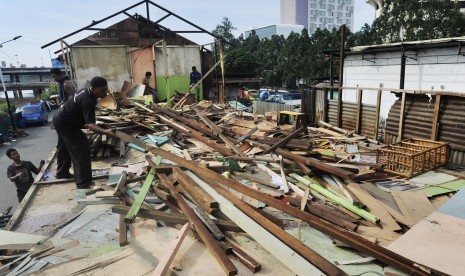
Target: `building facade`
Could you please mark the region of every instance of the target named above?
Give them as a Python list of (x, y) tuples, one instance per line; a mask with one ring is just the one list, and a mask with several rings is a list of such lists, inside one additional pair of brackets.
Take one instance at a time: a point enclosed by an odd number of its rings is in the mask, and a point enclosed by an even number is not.
[(328, 29), (339, 28), (343, 23), (353, 32), (354, 18), (354, 0), (281, 0), (281, 24), (297, 24), (305, 26), (311, 35), (318, 29)]
[(299, 33), (299, 35), (304, 28), (304, 26), (300, 25), (282, 24), (278, 24), (276, 25), (272, 25), (258, 28), (254, 28), (248, 31), (244, 32), (244, 38), (245, 38), (249, 37), (252, 33), (253, 32), (261, 39), (267, 38), (271, 38), (274, 35), (282, 35), (286, 38), (292, 33), (290, 32)]

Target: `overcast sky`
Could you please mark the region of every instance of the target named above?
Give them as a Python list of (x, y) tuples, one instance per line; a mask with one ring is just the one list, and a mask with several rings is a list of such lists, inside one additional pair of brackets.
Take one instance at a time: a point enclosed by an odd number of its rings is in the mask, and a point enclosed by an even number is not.
[[(0, 61), (6, 61), (7, 65), (19, 63), (30, 67), (43, 65), (47, 67), (51, 66), (49, 50), (53, 59), (57, 55), (52, 53), (60, 49), (59, 42), (47, 48), (41, 50), (42, 46), (54, 40), (71, 33), (88, 25), (94, 20), (99, 20), (140, 2), (135, 0), (81, 0), (77, 1), (63, 0), (1, 0), (0, 5), (1, 16), (0, 33), (0, 43), (22, 34), (20, 39), (4, 44), (0, 51)], [(194, 1), (184, 0), (152, 0), (157, 4), (209, 31), (213, 30), (221, 21), (223, 17), (228, 17), (233, 25), (239, 29), (235, 32), (236, 36), (252, 27), (260, 27), (280, 23), (280, 0), (198, 0)], [(374, 11), (364, 0), (355, 0), (355, 18), (354, 31), (359, 30), (362, 25), (366, 23), (372, 24)], [(178, 20), (170, 19), (160, 23), (173, 30), (195, 30)], [(200, 44), (208, 43), (213, 40), (207, 35), (193, 34), (189, 35), (185, 34), (186, 37)], [(66, 39), (67, 43), (71, 44), (94, 33), (89, 31), (84, 31)], [(104, 22), (94, 27), (105, 28), (126, 18), (126, 15), (121, 15)], [(150, 9), (150, 17), (154, 21), (167, 14), (152, 5)], [(138, 13), (145, 16), (145, 4), (127, 12), (131, 14)]]

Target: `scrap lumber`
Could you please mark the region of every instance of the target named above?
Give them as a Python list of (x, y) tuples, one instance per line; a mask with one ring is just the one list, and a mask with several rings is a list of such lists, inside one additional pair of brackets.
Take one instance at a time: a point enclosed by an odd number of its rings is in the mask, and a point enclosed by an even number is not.
[(174, 168), (173, 171), (174, 177), (178, 180), (178, 184), (185, 190), (190, 197), (192, 197), (196, 204), (200, 205), (207, 213), (211, 214), (216, 211), (218, 207), (218, 203), (208, 194), (204, 190), (194, 183), (192, 181), (180, 168)]
[(356, 230), (358, 226), (356, 224), (352, 223), (334, 215), (334, 214), (330, 213), (326, 210), (315, 204), (311, 204), (311, 205), (307, 203), (307, 210), (312, 214), (328, 221), (344, 229), (351, 230), (349, 231), (354, 231)]
[(152, 276), (162, 276), (166, 275), (170, 268), (170, 266), (184, 239), (188, 231), (189, 223), (185, 223), (175, 238), (170, 244), (167, 251), (163, 257), (160, 260), (152, 274)]
[[(125, 217), (123, 214), (120, 214), (119, 217), (119, 229), (118, 227), (119, 235), (119, 244), (120, 246), (124, 246), (128, 244), (127, 233), (128, 228), (126, 222), (124, 221)], [(124, 206), (126, 205), (126, 202), (124, 201), (120, 201), (120, 204)]]
[(280, 187), (280, 185), (266, 181), (257, 177), (253, 176), (253, 174), (249, 174), (235, 171), (234, 173), (233, 171), (233, 175), (244, 179), (264, 185), (265, 185), (269, 187), (274, 188), (276, 189)]
[(291, 177), (306, 185), (311, 189), (322, 195), (333, 202), (353, 212), (363, 218), (375, 224), (379, 221), (379, 218), (368, 212), (353, 205), (351, 202), (344, 198), (338, 196), (318, 185), (313, 183), (310, 181), (298, 175), (294, 174), (290, 174)]
[(421, 191), (392, 191), (391, 193), (402, 212), (406, 221), (406, 225), (411, 227), (419, 222), (435, 211), (435, 207), (428, 199), (425, 193)]
[[(139, 217), (157, 220), (163, 221), (167, 223), (180, 224), (184, 224), (189, 221), (185, 216), (180, 214), (163, 212), (153, 209), (140, 209), (137, 215)], [(230, 221), (214, 219), (214, 223), (223, 231), (242, 232), (244, 231), (234, 223)], [(130, 209), (130, 207), (121, 205), (117, 205), (112, 208), (112, 212), (119, 214), (126, 214)]]
[(236, 145), (232, 142), (223, 134), (223, 130), (221, 129), (217, 126), (204, 115), (205, 114), (197, 113), (198, 117), (208, 126), (209, 126), (216, 135), (231, 149), (237, 154), (242, 157), (246, 157), (246, 156), (240, 149), (236, 147)]
[(239, 143), (250, 137), (251, 135), (257, 131), (258, 131), (258, 128), (256, 127), (252, 129), (251, 129), (245, 133), (240, 137), (237, 139), (236, 140), (237, 143)]
[(221, 241), (228, 246), (232, 248), (232, 254), (238, 258), (241, 263), (245, 265), (248, 269), (254, 273), (255, 273), (261, 270), (261, 264), (260, 264), (246, 253), (237, 246), (232, 242), (227, 239)]
[(362, 203), (368, 207), (369, 211), (375, 215), (380, 218), (380, 224), (384, 229), (388, 229), (392, 231), (396, 231), (401, 230), (401, 228), (385, 208), (379, 201), (364, 190), (357, 184), (353, 183), (349, 183), (347, 188), (359, 198)]
[(114, 196), (118, 196), (122, 193), (124, 192), (127, 179), (127, 172), (125, 171), (123, 171), (119, 179), (115, 188), (115, 190), (113, 194)]
[(310, 214), (290, 206), (282, 202), (264, 195), (260, 192), (243, 185), (238, 185), (236, 181), (224, 177), (207, 169), (199, 167), (192, 161), (186, 160), (168, 152), (158, 148), (151, 148), (150, 150), (153, 154), (157, 154), (174, 162), (196, 173), (203, 179), (207, 181), (214, 181), (254, 198), (304, 221), (308, 223), (311, 227), (347, 244), (356, 249), (372, 256), (385, 263), (401, 270), (420, 275), (427, 275), (424, 271), (416, 267), (415, 263), (404, 257), (388, 250), (380, 246), (370, 244), (366, 244), (366, 241), (355, 234), (333, 226)]
[(194, 226), (195, 230), (207, 247), (213, 256), (218, 262), (222, 268), (226, 275), (237, 275), (238, 270), (227, 256), (222, 250), (218, 244), (214, 239), (202, 222), (195, 213), (189, 206), (184, 199), (175, 188), (175, 187), (171, 185), (170, 192), (172, 196), (184, 214)]
[(174, 123), (167, 118), (160, 115), (157, 116), (165, 123), (169, 126), (191, 137), (196, 139), (211, 148), (219, 152), (224, 155), (229, 156), (234, 155), (230, 150), (218, 144), (217, 143), (206, 138), (199, 133), (192, 129), (186, 126), (181, 126), (175, 123)]
[(201, 207), (198, 207), (194, 208), (194, 211), (199, 218), (209, 230), (215, 239), (219, 240), (223, 240), (225, 236), (224, 235), (205, 211)]
[(155, 169), (152, 168), (147, 176), (147, 177), (143, 185), (141, 190), (140, 190), (129, 211), (126, 215), (124, 221), (127, 223), (133, 223), (142, 205), (150, 187), (152, 186), (152, 183), (154, 179), (155, 173)]
[(303, 126), (298, 129), (281, 140), (264, 151), (263, 154), (267, 154), (273, 151), (279, 147), (281, 147), (283, 146), (292, 139), (299, 135), (304, 129), (304, 127)]
[[(217, 200), (220, 204), (220, 210), (226, 215), (241, 226), (246, 232), (266, 249), (271, 252), (297, 275), (318, 275), (322, 273), (318, 269), (294, 250), (289, 247), (288, 243), (282, 241), (263, 228), (259, 223), (269, 223), (271, 228), (276, 228), (285, 233), (281, 238), (286, 238), (291, 235), (263, 217), (254, 215), (253, 220), (249, 215), (238, 209), (237, 203), (241, 205), (244, 209), (252, 209), (249, 214), (254, 214), (253, 208), (242, 202), (220, 187), (212, 181), (204, 182), (191, 172), (186, 172), (197, 184), (203, 188)], [(323, 258), (322, 262), (328, 263), (329, 269), (333, 268), (334, 275), (345, 275), (345, 273), (340, 273), (339, 269)], [(309, 251), (313, 251), (298, 241), (291, 244), (301, 247), (306, 247)]]

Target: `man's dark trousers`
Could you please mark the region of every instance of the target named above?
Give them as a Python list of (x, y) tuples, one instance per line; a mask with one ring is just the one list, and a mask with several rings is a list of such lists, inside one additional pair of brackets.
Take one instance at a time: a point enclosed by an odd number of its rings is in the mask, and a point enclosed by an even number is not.
[(53, 119), (53, 124), (58, 135), (57, 152), (57, 161), (58, 165), (57, 170), (57, 176), (65, 176), (69, 174), (69, 170), (72, 162), (73, 165), (76, 185), (79, 187), (85, 187), (91, 184), (92, 178), (92, 174), (89, 143), (87, 138), (80, 128), (75, 127), (66, 122), (61, 122), (60, 119), (55, 116)]

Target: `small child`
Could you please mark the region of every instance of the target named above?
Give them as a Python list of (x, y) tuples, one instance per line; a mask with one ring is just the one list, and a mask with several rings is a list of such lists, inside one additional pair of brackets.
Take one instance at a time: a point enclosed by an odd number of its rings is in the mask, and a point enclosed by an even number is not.
[(41, 159), (39, 168), (35, 167), (32, 162), (28, 161), (22, 161), (18, 152), (16, 149), (11, 148), (6, 151), (6, 155), (14, 162), (7, 169), (7, 175), (10, 180), (15, 183), (17, 189), (17, 193), (18, 201), (21, 202), (25, 195), (26, 195), (34, 180), (32, 176), (32, 172), (37, 175), (41, 170), (46, 161), (42, 160)]

